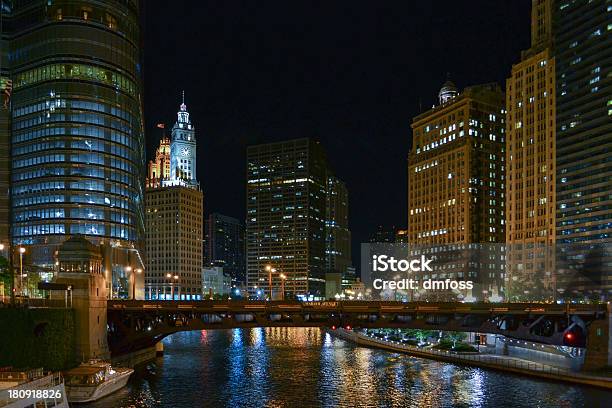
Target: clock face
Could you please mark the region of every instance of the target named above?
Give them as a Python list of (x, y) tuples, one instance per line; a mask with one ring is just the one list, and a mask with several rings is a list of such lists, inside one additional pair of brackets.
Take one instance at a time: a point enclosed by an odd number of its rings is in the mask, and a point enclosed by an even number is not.
[(182, 148), (181, 151), (181, 155), (186, 157), (191, 155), (189, 154), (191, 153), (189, 148)]

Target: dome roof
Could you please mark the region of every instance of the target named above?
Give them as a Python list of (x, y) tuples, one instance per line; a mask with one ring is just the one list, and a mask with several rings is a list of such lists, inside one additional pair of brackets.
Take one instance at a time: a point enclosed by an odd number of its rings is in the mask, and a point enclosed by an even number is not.
[(449, 79), (443, 84), (440, 90), (438, 95), (440, 104), (442, 104), (452, 99), (458, 95), (458, 90), (455, 84)]
[(440, 88), (440, 93), (449, 92), (449, 91), (453, 92), (457, 92), (457, 88), (455, 84), (450, 80), (447, 80), (443, 85), (441, 89)]

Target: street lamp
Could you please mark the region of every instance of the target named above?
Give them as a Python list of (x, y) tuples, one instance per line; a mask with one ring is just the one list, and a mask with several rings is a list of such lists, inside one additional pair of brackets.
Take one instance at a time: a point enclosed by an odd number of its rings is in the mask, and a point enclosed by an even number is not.
[(167, 273), (166, 275), (166, 279), (169, 281), (164, 282), (163, 291), (163, 299), (166, 300), (167, 300), (165, 291), (166, 287), (166, 283), (170, 282), (169, 283), (171, 286), (172, 284), (171, 280), (172, 276), (170, 273)]
[(22, 299), (23, 297), (23, 255), (26, 251), (25, 247), (19, 247), (20, 261), (20, 292)]
[[(132, 270), (132, 267), (128, 265), (124, 269), (127, 274), (131, 274)], [(129, 296), (129, 286), (126, 289), (127, 292), (128, 290), (127, 296)], [(129, 281), (128, 284), (129, 285)]]
[(284, 273), (280, 273), (279, 277), (281, 278), (281, 300), (285, 301), (284, 300), (285, 292), (285, 281), (287, 277), (286, 276)]
[[(132, 299), (135, 300), (136, 279), (136, 275), (133, 274), (133, 279), (132, 285), (133, 283), (132, 290)], [(142, 269), (139, 268), (134, 271), (138, 274), (140, 274), (142, 273)]]
[[(171, 299), (174, 300), (174, 286), (171, 282)], [(178, 283), (179, 276), (174, 274), (173, 278), (176, 283), (177, 285)], [(180, 293), (178, 293), (179, 298), (180, 297)]]

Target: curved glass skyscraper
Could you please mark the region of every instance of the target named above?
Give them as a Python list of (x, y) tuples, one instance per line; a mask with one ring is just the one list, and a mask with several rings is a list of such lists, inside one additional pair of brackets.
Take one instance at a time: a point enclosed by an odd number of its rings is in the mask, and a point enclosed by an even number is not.
[(81, 234), (95, 244), (103, 244), (110, 255), (107, 267), (117, 271), (140, 267), (139, 242), (143, 229), (144, 140), (142, 110), (139, 17), (138, 0), (74, 1), (23, 1), (13, 1), (13, 8), (3, 12), (5, 36), (9, 49), (4, 63), (8, 65), (13, 87), (10, 104), (11, 118), (11, 208), (13, 245), (26, 245), (29, 263), (45, 269), (53, 267), (55, 249), (70, 235)]

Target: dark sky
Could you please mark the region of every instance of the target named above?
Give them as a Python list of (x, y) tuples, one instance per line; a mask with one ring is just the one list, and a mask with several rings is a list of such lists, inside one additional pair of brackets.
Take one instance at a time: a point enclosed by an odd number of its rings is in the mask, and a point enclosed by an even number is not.
[(205, 213), (217, 212), (245, 220), (245, 154), (247, 145), (310, 136), (322, 142), (335, 173), (346, 182), (350, 196), (350, 225), (353, 235), (354, 261), (358, 262), (358, 244), (365, 241), (378, 225), (405, 227), (407, 222), (407, 156), (411, 142), (410, 120), (423, 108), (431, 107), (448, 71), (459, 88), (475, 84), (496, 81), (503, 85), (513, 63), (518, 61), (521, 50), (529, 47), (530, 0), (376, 1), (359, 2), (355, 1), (160, 1), (146, 0), (144, 11), (144, 44), (145, 116), (149, 159), (160, 139), (155, 127), (157, 122), (174, 123), (183, 88), (198, 142), (198, 177), (205, 193)]

